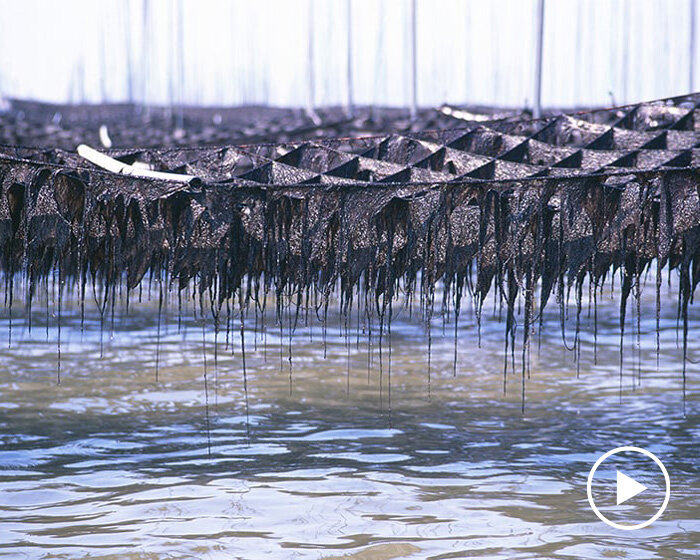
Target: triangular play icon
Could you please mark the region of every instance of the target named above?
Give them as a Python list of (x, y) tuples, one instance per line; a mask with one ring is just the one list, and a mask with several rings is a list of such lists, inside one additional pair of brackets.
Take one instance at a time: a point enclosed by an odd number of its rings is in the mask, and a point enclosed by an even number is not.
[(622, 471), (617, 470), (617, 506), (632, 498), (644, 491), (647, 490), (647, 487), (621, 472)]

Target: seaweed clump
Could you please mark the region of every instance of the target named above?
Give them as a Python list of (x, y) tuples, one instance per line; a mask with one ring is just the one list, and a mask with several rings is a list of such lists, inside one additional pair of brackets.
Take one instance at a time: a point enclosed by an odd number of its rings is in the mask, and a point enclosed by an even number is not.
[[(197, 176), (189, 183), (137, 178), (104, 172), (68, 150), (17, 146), (0, 148), (0, 268), (5, 278), (5, 305), (11, 308), (17, 281), (23, 282), (30, 303), (41, 280), (56, 278), (60, 294), (69, 289), (83, 302), (91, 292), (99, 293), (102, 314), (121, 292), (135, 290), (146, 277), (159, 281), (159, 311), (163, 304), (162, 290), (195, 288), (204, 317), (211, 317), (216, 329), (239, 307), (242, 327), (247, 309), (258, 311), (268, 295), (275, 303), (275, 322), (291, 333), (304, 309), (314, 308), (323, 321), (331, 294), (337, 294), (346, 318), (355, 311), (376, 319), (379, 350), (391, 352), (392, 305), (400, 293), (417, 294), (428, 324), (438, 300), (457, 318), (464, 298), (473, 299), (478, 320), (486, 296), (492, 291), (505, 307), (505, 368), (515, 364), (516, 330), (521, 330), (523, 403), (530, 343), (542, 310), (553, 296), (562, 308), (562, 335), (564, 308), (573, 290), (577, 308), (576, 349), (584, 284), (596, 295), (612, 272), (620, 277), (620, 326), (623, 334), (630, 293), (639, 298), (643, 275), (655, 264), (657, 299), (663, 269), (679, 269), (679, 315), (686, 358), (689, 308), (700, 277), (700, 173), (696, 124), (700, 97), (695, 95), (623, 108), (532, 120), (516, 117), (438, 130), (397, 132), (380, 136), (217, 147), (196, 146), (108, 150), (112, 158), (162, 171)], [(516, 326), (516, 305), (523, 300), (523, 325)]]

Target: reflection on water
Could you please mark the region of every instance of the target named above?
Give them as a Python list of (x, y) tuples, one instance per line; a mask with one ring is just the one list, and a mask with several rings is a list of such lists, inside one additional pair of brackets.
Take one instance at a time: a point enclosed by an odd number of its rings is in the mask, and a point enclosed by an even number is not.
[[(187, 319), (179, 330), (170, 310), (163, 318), (159, 337), (154, 303), (134, 305), (105, 328), (100, 356), (99, 314), (89, 308), (85, 333), (81, 331), (78, 307), (63, 310), (61, 384), (56, 386), (56, 323), (36, 311), (31, 334), (15, 312), (12, 347), (0, 350), (0, 557), (89, 558), (346, 558), (359, 559), (420, 558), (697, 558), (700, 548), (698, 365), (689, 363), (686, 412), (683, 416), (680, 373), (682, 356), (676, 338), (675, 298), (668, 294), (662, 307), (660, 360), (657, 368), (654, 301), (642, 301), (641, 346), (631, 337), (625, 351), (627, 361), (620, 379), (616, 301), (604, 301), (599, 308), (597, 365), (593, 363), (591, 327), (585, 324), (579, 376), (570, 352), (561, 346), (558, 309), (547, 310), (539, 351), (533, 343), (525, 415), (520, 410), (520, 370), (510, 374), (503, 394), (503, 324), (485, 315), (478, 349), (475, 323), (465, 316), (459, 326), (457, 376), (452, 375), (452, 326), (434, 322), (429, 397), (425, 335), (421, 321), (404, 313), (392, 326), (390, 400), (387, 357), (383, 358), (381, 380), (376, 346), (368, 369), (367, 336), (345, 335), (331, 317), (324, 348), (321, 329), (298, 329), (292, 338), (291, 386), (287, 332), (246, 333), (249, 411), (245, 407), (240, 346), (226, 348), (225, 333), (218, 333), (215, 359), (213, 329), (208, 325), (203, 353), (201, 323)], [(622, 444), (646, 447), (664, 459), (672, 478), (672, 500), (663, 518), (642, 532), (621, 533), (601, 524), (587, 506), (585, 482), (590, 466), (601, 453)], [(700, 318), (693, 308), (689, 358), (700, 358)], [(207, 359), (208, 399), (203, 388), (203, 361)], [(4, 312), (0, 333), (7, 333), (8, 317)], [(159, 361), (159, 381), (155, 383), (156, 354)]]

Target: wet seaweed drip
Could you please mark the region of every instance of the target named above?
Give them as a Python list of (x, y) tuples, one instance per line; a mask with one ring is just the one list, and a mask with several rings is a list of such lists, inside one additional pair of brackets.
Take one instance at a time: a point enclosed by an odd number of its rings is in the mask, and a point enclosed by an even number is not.
[(373, 363), (373, 343), (372, 345), (373, 338), (372, 334), (373, 316), (373, 307), (370, 300), (368, 302), (369, 292), (365, 291), (365, 305), (367, 352), (367, 385), (370, 385), (371, 381), (371, 374)]
[(388, 347), (387, 386), (387, 402), (390, 426), (391, 426), (392, 416), (392, 378), (391, 380), (392, 372), (392, 328), (391, 330), (393, 311), (393, 307), (391, 302), (389, 302), (388, 307), (387, 337)]
[(209, 308), (212, 316), (213, 322), (214, 337), (213, 344), (214, 378), (214, 383), (215, 401), (214, 408), (218, 411), (219, 379), (218, 339), (219, 331), (219, 322), (223, 303), (218, 293), (217, 276), (216, 274), (207, 288), (209, 299)]
[[(637, 269), (635, 272), (635, 295), (634, 293), (635, 303), (636, 330), (635, 332), (636, 336), (635, 345), (636, 343), (637, 363), (637, 372), (638, 376), (637, 381), (638, 386), (641, 386), (642, 376), (642, 360), (641, 337), (641, 275)], [(638, 259), (637, 261), (637, 267), (639, 264)]]
[(12, 316), (13, 308), (14, 287), (13, 283), (14, 275), (11, 271), (6, 275), (5, 282), (5, 305), (8, 311), (7, 345), (8, 349), (12, 347), (12, 328), (13, 314)]
[(93, 277), (92, 287), (93, 297), (99, 313), (100, 319), (100, 324), (99, 328), (100, 332), (99, 339), (100, 359), (104, 359), (104, 327), (106, 307), (108, 299), (108, 284), (103, 285), (103, 290), (104, 298), (99, 298), (98, 296), (95, 278)]
[[(288, 318), (287, 339), (287, 354), (288, 368), (289, 390), (289, 394), (292, 395), (293, 377), (293, 355), (292, 344), (294, 331), (296, 327), (296, 318), (293, 322), (292, 315), (292, 298), (291, 287), (289, 287), (290, 292), (288, 296), (287, 313)], [(300, 301), (297, 300), (296, 305), (296, 312), (297, 314), (300, 306)], [(300, 289), (297, 293), (300, 298), (301, 294)]]
[(208, 375), (207, 361), (206, 342), (206, 315), (201, 312), (202, 337), (201, 341), (202, 345), (202, 355), (203, 377), (205, 396), (205, 424), (207, 439), (207, 447), (208, 455), (211, 456), (211, 434), (210, 413), (209, 398)]
[(452, 363), (453, 377), (457, 376), (458, 345), (458, 339), (459, 319), (461, 308), (461, 288), (459, 281), (455, 287), (453, 296), (454, 298), (454, 311), (453, 315), (454, 319), (453, 332), (453, 358)]
[(528, 271), (525, 289), (525, 304), (523, 330), (522, 357), (521, 388), (521, 412), (525, 412), (525, 383), (526, 373), (528, 378), (530, 374), (529, 369), (529, 349), (530, 333), (532, 317), (532, 309), (534, 296), (533, 292), (534, 290), (532, 268), (531, 266)]
[(242, 293), (239, 290), (239, 304), (240, 326), (239, 330), (241, 350), (241, 359), (243, 382), (244, 398), (245, 414), (246, 420), (245, 424), (247, 438), (250, 442), (250, 428), (249, 397), (247, 373), (245, 339), (245, 327), (244, 306)]
[[(674, 130), (674, 142), (696, 141), (680, 113), (696, 118), (697, 97), (691, 97), (692, 110), (688, 100), (595, 114), (553, 117), (542, 121), (505, 121), (447, 131), (399, 133), (384, 137), (223, 148), (118, 150), (113, 154), (128, 160), (142, 159), (171, 172), (185, 165), (196, 169), (202, 183), (178, 185), (108, 174), (87, 167), (71, 153), (57, 150), (0, 153), (2, 178), (0, 202), (0, 265), (5, 275), (9, 346), (12, 342), (13, 271), (18, 273), (18, 297), (25, 297), (27, 328), (32, 329), (32, 303), (40, 300), (54, 265), (59, 276), (78, 283), (83, 328), (86, 281), (91, 283), (100, 314), (100, 356), (104, 355), (102, 337), (110, 311), (110, 335), (114, 333), (116, 301), (151, 279), (168, 278), (177, 288), (179, 330), (185, 331), (181, 294), (206, 329), (205, 315), (213, 313), (215, 393), (218, 402), (218, 335), (222, 302), (237, 295), (255, 315), (253, 349), (258, 349), (258, 316), (266, 353), (265, 301), (269, 292), (279, 330), (280, 372), (288, 366), (291, 392), (293, 340), (300, 313), (315, 309), (323, 332), (324, 357), (328, 352), (328, 308), (330, 297), (339, 294), (346, 348), (346, 366), (350, 365), (349, 335), (352, 307), (356, 303), (367, 334), (368, 384), (371, 380), (374, 345), (378, 342), (380, 404), (391, 389), (392, 321), (399, 319), (401, 290), (405, 291), (410, 316), (414, 289), (421, 289), (417, 303), (427, 327), (429, 397), (432, 388), (434, 312), (441, 314), (443, 329), (454, 319), (453, 371), (456, 375), (462, 281), (470, 292), (480, 345), (483, 302), (492, 294), (496, 319), (505, 321), (503, 387), (507, 390), (509, 368), (516, 375), (516, 350), (520, 350), (521, 399), (530, 373), (530, 351), (535, 321), (538, 325), (538, 349), (542, 336), (543, 312), (550, 297), (558, 303), (562, 343), (574, 356), (578, 375), (584, 348), (583, 282), (589, 282), (589, 317), (593, 305), (594, 360), (597, 364), (597, 301), (607, 284), (620, 304), (620, 390), (622, 395), (626, 327), (637, 351), (632, 360), (633, 387), (641, 381), (641, 300), (643, 276), (657, 260), (656, 365), (661, 351), (660, 283), (663, 269), (681, 272), (676, 333), (683, 348), (683, 394), (688, 361), (689, 310), (698, 281), (699, 241), (698, 170), (668, 164), (678, 151), (666, 148), (665, 123)], [(618, 164), (602, 163), (655, 141), (645, 168), (631, 156)], [(168, 305), (159, 287), (159, 318)], [(548, 163), (540, 165), (532, 157), (539, 149)], [(236, 171), (222, 169), (222, 152)], [(626, 315), (629, 295), (634, 296), (629, 324)], [(158, 331), (156, 371), (160, 360), (160, 335)], [(350, 386), (350, 369), (346, 367), (346, 392)], [(442, 290), (441, 308), (434, 290)]]
[[(426, 309), (425, 326), (427, 337), (427, 351), (426, 355), (427, 363), (427, 397), (430, 402), (432, 395), (432, 319), (432, 302), (428, 302)], [(428, 295), (429, 299), (432, 296)]]
[(158, 279), (158, 288), (159, 292), (158, 299), (157, 324), (156, 337), (156, 349), (155, 372), (155, 383), (157, 384), (159, 381), (160, 353), (161, 337), (161, 329), (163, 306), (163, 292), (162, 279), (159, 274)]
[[(43, 282), (44, 286), (44, 293), (46, 301), (45, 316), (45, 339), (48, 343), (49, 339), (49, 333), (51, 310), (51, 306), (50, 304), (51, 300), (49, 292), (49, 281), (47, 277)], [(52, 273), (52, 287), (55, 295), (55, 269)]]
[(576, 365), (576, 372), (577, 378), (580, 378), (581, 350), (581, 341), (580, 337), (581, 333), (581, 319), (583, 290), (583, 277), (581, 276), (576, 282), (575, 290), (576, 310), (575, 326), (574, 351), (575, 356), (574, 357)]
[(344, 334), (343, 335), (346, 354), (346, 398), (349, 398), (350, 394), (351, 361), (350, 337), (351, 317), (351, 295), (349, 295), (349, 300), (344, 312), (341, 310), (341, 316), (343, 319)]
[(57, 315), (56, 323), (57, 331), (57, 339), (56, 343), (57, 347), (57, 362), (56, 381), (60, 386), (61, 380), (61, 361), (62, 357), (61, 350), (61, 339), (62, 317), (62, 307), (63, 297), (64, 281), (61, 274), (61, 269), (59, 264), (58, 271)]

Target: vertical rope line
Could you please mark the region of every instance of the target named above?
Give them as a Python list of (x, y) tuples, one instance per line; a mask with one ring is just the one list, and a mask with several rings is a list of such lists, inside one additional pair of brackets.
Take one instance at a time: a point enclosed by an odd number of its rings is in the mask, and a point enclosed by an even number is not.
[(346, 101), (347, 105), (346, 112), (349, 117), (354, 117), (354, 91), (352, 58), (353, 60), (352, 39), (352, 0), (346, 0), (346, 17), (347, 23), (346, 30), (347, 34), (346, 38), (347, 44), (347, 52), (346, 69), (347, 73), (346, 77), (347, 97)]
[(411, 31), (410, 29), (411, 37), (411, 96), (410, 115), (412, 120), (415, 120), (417, 116), (417, 13), (416, 0), (411, 0), (410, 15)]
[(535, 38), (536, 42), (535, 57), (534, 84), (533, 118), (541, 118), (541, 97), (542, 75), (543, 39), (544, 23), (544, 0), (537, 0), (536, 25), (536, 33)]
[(315, 33), (314, 0), (309, 0), (308, 5), (308, 50), (307, 55), (308, 87), (307, 114), (312, 120), (316, 120), (315, 113), (316, 100), (315, 97), (315, 51), (314, 47), (315, 37)]
[(691, 92), (694, 90), (695, 76), (695, 62), (696, 40), (696, 0), (689, 0), (689, 20), (690, 24), (689, 35), (689, 72), (688, 77), (689, 81), (688, 86), (688, 91)]

